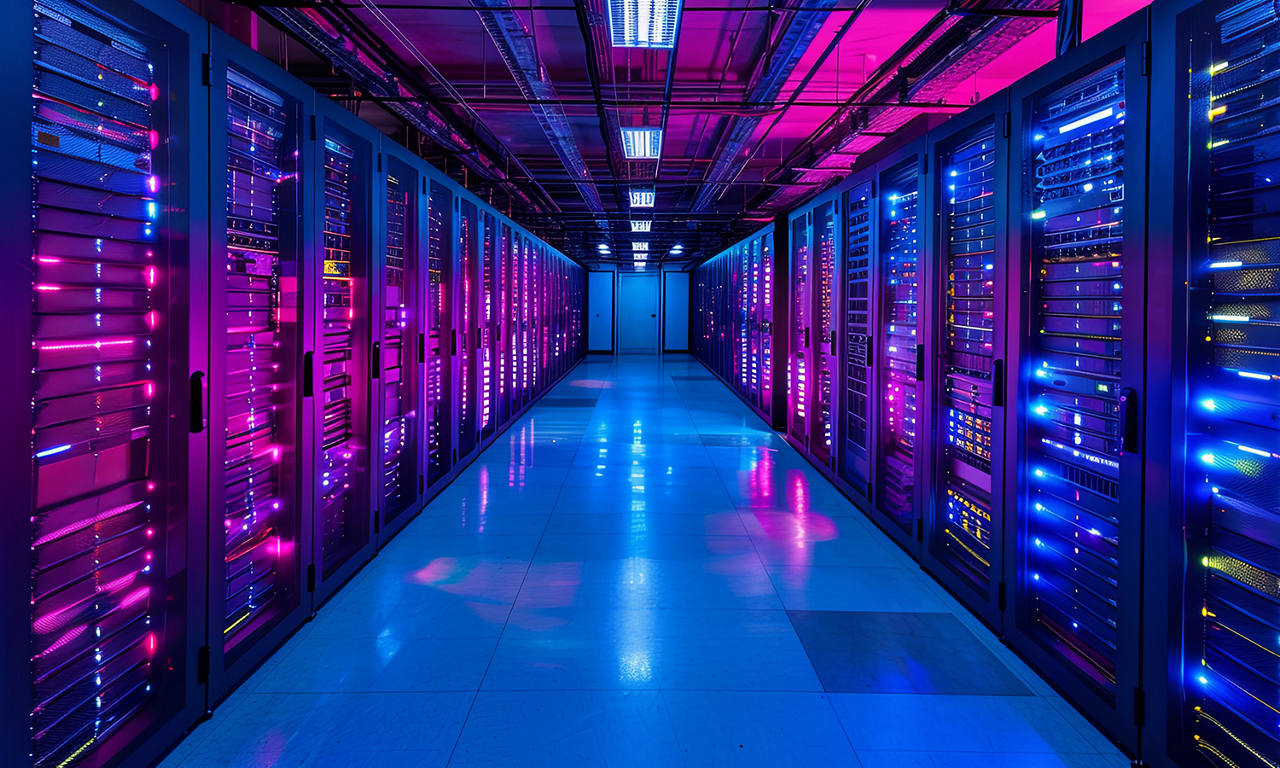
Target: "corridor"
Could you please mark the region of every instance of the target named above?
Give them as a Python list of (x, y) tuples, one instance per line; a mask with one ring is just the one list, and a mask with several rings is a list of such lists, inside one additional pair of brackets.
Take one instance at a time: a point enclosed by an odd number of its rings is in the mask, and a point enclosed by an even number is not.
[(513, 426), (162, 763), (166, 768), (218, 766), (547, 766), (790, 765), (880, 768), (1120, 768), (1126, 760), (692, 357), (589, 358)]

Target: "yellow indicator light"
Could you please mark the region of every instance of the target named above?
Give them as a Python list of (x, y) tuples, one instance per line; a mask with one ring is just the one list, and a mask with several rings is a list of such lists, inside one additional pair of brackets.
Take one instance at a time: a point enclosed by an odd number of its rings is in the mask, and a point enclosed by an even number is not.
[(1212, 65), (1209, 70), (1209, 73), (1212, 75), (1225, 69), (1229, 66), (1229, 62), (1224, 61)]
[(1222, 139), (1214, 142), (1209, 142), (1208, 147), (1209, 149), (1213, 149), (1230, 143), (1230, 139)]
[(1211, 122), (1216, 116), (1223, 114), (1227, 111), (1227, 107), (1225, 105), (1223, 106), (1216, 107), (1208, 111), (1208, 118)]

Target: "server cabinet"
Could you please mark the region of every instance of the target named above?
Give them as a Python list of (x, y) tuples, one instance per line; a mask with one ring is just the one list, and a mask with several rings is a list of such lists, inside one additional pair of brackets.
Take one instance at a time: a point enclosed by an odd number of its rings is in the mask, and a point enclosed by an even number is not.
[(499, 423), (505, 426), (514, 412), (512, 401), (513, 384), (511, 375), (512, 355), (511, 339), (513, 335), (511, 302), (513, 273), (513, 262), (514, 242), (512, 226), (503, 220), (500, 225), (498, 264), (498, 289), (494, 297), (494, 305), (496, 334), (495, 343), (497, 359), (497, 402)]
[(385, 137), (381, 139), (378, 184), (381, 190), (378, 222), (380, 227), (378, 249), (381, 259), (374, 271), (375, 305), (381, 309), (376, 323), (372, 372), (374, 376), (373, 418), (376, 458), (375, 520), (381, 544), (406, 523), (425, 495), (426, 475), (423, 452), (425, 440), (424, 398), (426, 337), (427, 285), (423, 258), (427, 253), (423, 228), (427, 179), (418, 170), (420, 162)]
[(1275, 221), (1276, 115), (1269, 106), (1273, 99), (1280, 17), (1272, 4), (1234, 0), (1211, 0), (1184, 11), (1186, 4), (1168, 4), (1153, 10), (1154, 61), (1171, 69), (1153, 72), (1152, 125), (1170, 125), (1169, 132), (1152, 133), (1152, 151), (1169, 152), (1175, 163), (1151, 167), (1152, 253), (1171, 252), (1169, 269), (1150, 270), (1150, 294), (1172, 312), (1148, 312), (1152, 321), (1173, 319), (1170, 338), (1155, 338), (1159, 359), (1149, 364), (1150, 374), (1174, 372), (1172, 392), (1150, 417), (1146, 554), (1150, 602), (1143, 631), (1156, 641), (1148, 648), (1145, 687), (1155, 696), (1143, 735), (1144, 757), (1158, 764), (1266, 767), (1280, 763), (1277, 705), (1280, 700), (1280, 524), (1280, 335), (1280, 229)]
[(870, 508), (873, 435), (872, 402), (874, 336), (872, 332), (873, 312), (873, 273), (875, 262), (875, 240), (876, 202), (873, 173), (854, 180), (842, 194), (844, 206), (842, 220), (845, 242), (838, 306), (842, 337), (838, 381), (840, 423), (836, 473), (843, 482), (860, 497), (864, 508)]
[(509, 396), (511, 400), (513, 413), (519, 411), (524, 403), (524, 373), (526, 362), (524, 352), (525, 316), (523, 311), (527, 281), (523, 254), (524, 235), (516, 230), (513, 234), (511, 260), (508, 321), (509, 325), (509, 337), (504, 341), (509, 351)]
[(769, 230), (752, 237), (750, 242), (752, 273), (752, 358), (754, 403), (767, 421), (772, 425), (774, 352), (773, 345), (774, 283), (773, 232)]
[(772, 425), (773, 393), (773, 331), (774, 275), (773, 232), (770, 226), (750, 236), (696, 267), (692, 274), (691, 301), (691, 335), (693, 353)]
[(1140, 577), (1143, 464), (1139, 402), (1143, 387), (1144, 340), (1146, 79), (1142, 73), (1148, 19), (1144, 12), (1103, 33), (1012, 88), (1012, 167), (1018, 174), (1011, 192), (1011, 253), (1019, 269), (1010, 285), (1021, 291), (1017, 362), (1019, 411), (1006, 439), (1020, 449), (1004, 495), (1016, 505), (1008, 535), (1006, 575), (1013, 580), (1006, 634), (1024, 656), (1117, 741), (1132, 751), (1137, 747), (1136, 704), (1139, 681)]
[(925, 319), (921, 311), (920, 257), (922, 201), (926, 163), (921, 142), (914, 142), (877, 166), (877, 224), (875, 240), (876, 271), (874, 347), (877, 357), (873, 372), (875, 379), (875, 429), (873, 515), (892, 536), (914, 553), (922, 536), (920, 490), (922, 447), (918, 444), (923, 424), (920, 374), (923, 360), (923, 347), (919, 332)]
[(426, 330), (424, 357), (424, 394), (426, 433), (426, 465), (428, 486), (433, 487), (446, 476), (454, 464), (452, 460), (452, 439), (454, 378), (452, 373), (453, 315), (454, 234), (453, 194), (450, 188), (431, 178), (428, 182), (426, 255), (427, 259)]
[(1003, 580), (1003, 475), (1007, 453), (1004, 439), (1005, 331), (1009, 324), (1006, 287), (1009, 282), (1006, 217), (1008, 97), (1004, 93), (990, 98), (934, 130), (929, 138), (931, 212), (926, 229), (929, 304), (940, 310), (923, 325), (930, 364), (927, 371), (931, 432), (924, 444), (932, 453), (929, 510), (923, 559), (927, 568), (991, 626), (1001, 627), (1000, 591)]
[(306, 619), (313, 607), (303, 576), (311, 563), (310, 494), (303, 488), (302, 439), (308, 420), (301, 409), (303, 391), (299, 386), (304, 326), (302, 293), (311, 242), (303, 226), (314, 206), (313, 169), (303, 148), (303, 133), (312, 105), (312, 91), (223, 34), (214, 33), (209, 64), (210, 166), (217, 173), (211, 207), (210, 324), (205, 331), (212, 354), (207, 384), (209, 447), (209, 701), (218, 702)]
[(494, 212), (484, 211), (482, 222), (480, 257), (480, 285), (478, 297), (478, 334), (479, 418), (479, 433), (482, 440), (492, 436), (497, 426), (496, 389), (498, 333), (495, 326), (495, 299), (499, 296), (497, 260), (497, 224)]
[(462, 462), (475, 450), (477, 444), (479, 392), (476, 333), (478, 327), (479, 259), (480, 238), (478, 217), (479, 212), (474, 202), (459, 196), (454, 201), (457, 247), (455, 255), (452, 291), (455, 300), (452, 306), (453, 328), (452, 342), (454, 355), (452, 361), (454, 426), (453, 460), (455, 464)]
[(837, 420), (836, 404), (838, 370), (836, 330), (838, 303), (838, 286), (841, 201), (837, 195), (816, 204), (812, 209), (811, 248), (813, 256), (812, 313), (813, 340), (812, 353), (813, 364), (812, 423), (809, 438), (810, 449), (816, 461), (831, 470), (834, 465), (835, 424)]
[(9, 115), (1, 122), (10, 150), (3, 161), (9, 255), (4, 261), (6, 398), (4, 484), (10, 513), (0, 554), (0, 680), (6, 688), (0, 713), (0, 764), (38, 767), (150, 763), (197, 718), (205, 700), (196, 662), (204, 627), (204, 529), (197, 521), (204, 503), (207, 431), (190, 389), (203, 382), (208, 346), (198, 319), (207, 305), (207, 168), (192, 139), (208, 118), (198, 67), (206, 44), (203, 25), (185, 10), (161, 15), (150, 2), (45, 0), (9, 3), (1, 12)]
[(304, 294), (311, 303), (305, 308), (312, 323), (313, 348), (303, 355), (303, 394), (312, 402), (313, 429), (309, 439), (316, 574), (314, 587), (319, 605), (370, 557), (374, 546), (370, 462), (370, 400), (373, 391), (371, 349), (371, 266), (374, 196), (372, 142), (366, 137), (373, 130), (331, 102), (316, 99), (317, 124), (313, 159), (321, 173), (311, 180), (316, 189), (314, 259), (304, 271)]
[(790, 334), (788, 376), (788, 403), (787, 436), (803, 452), (808, 452), (813, 395), (810, 383), (812, 368), (813, 289), (812, 284), (813, 260), (811, 246), (812, 212), (804, 211), (792, 216), (788, 224), (791, 254), (788, 285), (789, 293), (789, 322)]

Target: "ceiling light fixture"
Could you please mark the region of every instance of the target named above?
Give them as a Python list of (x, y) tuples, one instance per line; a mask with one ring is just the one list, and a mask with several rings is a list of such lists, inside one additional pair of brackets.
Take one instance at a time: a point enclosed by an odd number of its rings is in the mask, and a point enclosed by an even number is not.
[(649, 249), (649, 243), (646, 241), (632, 241), (631, 246), (634, 251), (643, 251), (647, 252)]
[(636, 233), (649, 233), (651, 230), (653, 222), (648, 220), (636, 220), (632, 219), (630, 223), (631, 227), (631, 232)]
[(600, 243), (598, 246), (598, 250), (603, 253), (607, 253), (610, 249), (608, 245), (604, 243)]
[(681, 0), (608, 0), (611, 41), (614, 47), (661, 48), (670, 49), (674, 47), (682, 6)]
[(626, 159), (632, 160), (643, 159), (657, 159), (661, 156), (662, 140), (662, 128), (650, 127), (622, 127), (620, 131), (624, 155)]
[(633, 187), (629, 189), (629, 200), (631, 208), (653, 208), (655, 204), (656, 196), (655, 188), (651, 186), (645, 187)]

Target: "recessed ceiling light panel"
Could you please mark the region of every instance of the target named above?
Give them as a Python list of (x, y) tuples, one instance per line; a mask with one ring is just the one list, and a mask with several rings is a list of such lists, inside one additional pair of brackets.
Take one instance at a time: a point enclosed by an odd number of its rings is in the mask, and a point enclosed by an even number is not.
[(646, 208), (650, 209), (654, 207), (656, 198), (656, 192), (654, 187), (650, 186), (639, 186), (629, 188), (629, 200), (631, 208)]
[(610, 32), (612, 45), (618, 47), (658, 48), (669, 49), (674, 47), (682, 6), (681, 0), (608, 0)]
[(657, 159), (661, 156), (662, 140), (662, 128), (650, 127), (622, 127), (620, 131), (624, 156), (629, 160), (652, 159)]

